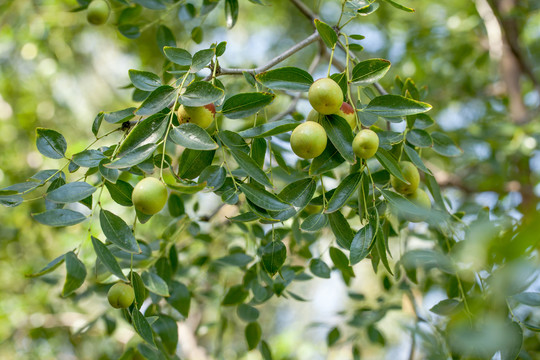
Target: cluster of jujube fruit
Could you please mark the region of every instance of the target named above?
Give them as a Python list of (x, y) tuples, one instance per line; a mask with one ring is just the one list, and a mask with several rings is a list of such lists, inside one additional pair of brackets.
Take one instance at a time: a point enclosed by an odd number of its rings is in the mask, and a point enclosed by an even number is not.
[[(327, 135), (325, 130), (320, 123), (322, 117), (326, 115), (336, 115), (346, 120), (353, 131), (356, 129), (357, 125), (355, 110), (351, 105), (343, 101), (343, 93), (339, 85), (333, 80), (329, 78), (323, 78), (314, 82), (311, 86), (308, 93), (308, 99), (313, 108), (309, 114), (306, 122), (296, 127), (291, 136), (290, 142), (293, 152), (300, 157), (306, 159), (314, 158), (322, 154), (326, 147), (327, 143)], [(355, 154), (362, 159), (368, 159), (376, 154), (379, 144), (379, 139), (376, 133), (368, 129), (361, 129), (353, 140), (352, 147)]]

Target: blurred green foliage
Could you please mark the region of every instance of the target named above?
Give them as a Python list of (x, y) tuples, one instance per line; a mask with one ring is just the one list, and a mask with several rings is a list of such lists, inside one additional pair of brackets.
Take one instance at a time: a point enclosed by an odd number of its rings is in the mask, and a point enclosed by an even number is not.
[[(375, 13), (352, 22), (345, 29), (348, 33), (365, 35), (365, 40), (353, 40), (365, 49), (355, 54), (361, 59), (384, 58), (392, 61), (392, 68), (380, 84), (389, 89), (410, 76), (434, 108), (430, 113), (439, 128), (450, 134), (463, 151), (461, 157), (443, 158), (428, 148), (421, 154), (442, 187), (454, 213), (464, 212), (463, 221), (472, 224), (469, 230), (456, 225), (455, 243), (444, 242), (447, 234), (427, 231), (422, 225), (403, 230), (402, 238), (390, 246), (397, 256), (390, 260), (393, 270), (402, 246), (415, 242), (421, 248), (440, 246), (465, 265), (462, 280), (443, 270), (432, 270), (429, 264), (419, 267), (418, 284), (398, 283), (386, 272), (361, 271), (365, 284), (354, 283), (348, 298), (337, 298), (341, 305), (318, 306), (323, 316), (340, 327), (346, 319), (353, 330), (341, 328), (341, 339), (351, 336), (366, 358), (401, 358), (418, 341), (417, 358), (446, 359), (450, 350), (475, 358), (489, 358), (497, 348), (477, 344), (504, 344), (506, 334), (515, 334), (514, 323), (507, 323), (508, 316), (522, 319), (524, 342), (521, 359), (539, 357), (538, 314), (523, 301), (514, 302), (513, 296), (524, 291), (538, 291), (537, 276), (537, 186), (540, 179), (540, 93), (532, 78), (540, 79), (540, 6), (533, 0), (516, 2), (507, 18), (516, 29), (512, 40), (531, 74), (523, 70), (505, 75), (500, 56), (490, 45), (490, 29), (482, 10), (490, 1), (417, 1), (411, 3), (416, 13), (400, 12), (383, 1)], [(155, 41), (160, 23), (169, 26), (180, 48), (201, 49), (213, 42), (228, 41), (223, 62), (228, 67), (249, 67), (261, 65), (312, 33), (312, 25), (289, 1), (277, 0), (265, 7), (243, 0), (235, 28), (227, 32), (223, 1), (208, 15), (194, 16), (201, 8), (201, 1), (164, 2), (172, 9), (164, 13), (133, 6), (131, 12), (121, 12), (123, 1), (110, 1), (114, 17), (103, 27), (90, 27), (76, 1), (7, 0), (0, 4), (0, 181), (2, 187), (23, 181), (41, 169), (55, 168), (56, 161), (42, 157), (35, 148), (35, 127), (61, 130), (68, 142), (70, 155), (84, 149), (92, 140), (91, 125), (96, 113), (132, 107), (134, 95), (128, 76), (128, 69), (147, 70), (168, 77), (161, 67), (166, 61)], [(33, 280), (25, 276), (78, 245), (87, 235), (82, 227), (51, 229), (34, 222), (28, 214), (44, 210), (43, 203), (27, 202), (14, 209), (0, 209), (0, 359), (119, 359), (132, 333), (124, 318), (107, 308), (105, 287), (95, 286), (70, 299), (60, 298), (64, 269)], [(322, 339), (311, 314), (301, 310), (304, 305), (282, 305), (274, 298), (264, 309), (259, 320), (276, 359), (303, 359), (350, 358), (351, 348), (326, 349), (325, 335), (331, 345), (341, 342), (332, 327), (322, 326)], [(191, 279), (193, 288), (204, 289), (198, 306), (207, 322), (193, 324), (199, 345), (222, 359), (256, 359), (260, 355), (242, 355), (245, 350), (242, 327), (201, 304), (220, 301), (224, 287), (234, 285), (238, 270), (214, 268), (201, 278), (187, 266), (182, 274)], [(192, 222), (188, 233), (202, 241), (194, 244), (180, 241), (180, 262), (205, 264), (211, 254), (226, 254), (245, 231), (222, 222), (201, 232)], [(459, 297), (460, 291), (467, 291), (474, 322), (458, 313), (448, 324), (422, 307), (423, 294), (428, 305), (447, 297)], [(338, 1), (305, 1), (326, 23), (335, 24), (342, 8)], [(281, 63), (307, 69), (318, 49), (310, 46)], [(114, 26), (133, 16), (141, 25), (138, 39), (127, 39)], [(308, 285), (299, 284), (294, 293), (316, 295), (315, 302), (324, 302), (332, 291), (346, 291), (338, 285), (311, 293)], [(167, 220), (159, 217), (138, 228), (141, 238), (152, 239), (155, 228), (167, 228)], [(225, 85), (234, 92), (247, 89), (236, 79), (222, 78)], [(288, 107), (288, 102), (279, 99), (267, 109), (271, 116)], [(407, 332), (394, 329), (396, 322), (405, 324), (416, 336), (412, 342)], [(505, 76), (519, 78), (517, 93), (506, 83)], [(83, 246), (82, 258), (92, 259), (89, 241)], [(454, 314), (453, 303), (446, 303), (440, 314)], [(429, 319), (415, 322), (413, 307)], [(300, 101), (297, 110), (307, 116), (307, 101)], [(515, 114), (516, 101), (525, 111), (524, 119)], [(324, 77), (327, 65), (319, 65), (314, 73)], [(343, 312), (341, 319), (323, 310), (327, 308)], [(416, 267), (421, 261), (411, 254), (408, 259)], [(344, 53), (338, 51), (335, 57), (344, 63)], [(214, 240), (205, 242), (208, 230)], [(191, 199), (187, 207), (197, 210)], [(388, 312), (392, 316), (378, 323)]]

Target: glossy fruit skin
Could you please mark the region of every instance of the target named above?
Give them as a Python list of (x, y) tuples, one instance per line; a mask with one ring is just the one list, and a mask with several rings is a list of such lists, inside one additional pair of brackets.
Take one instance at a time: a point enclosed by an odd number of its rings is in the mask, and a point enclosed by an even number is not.
[(291, 147), (295, 154), (300, 157), (305, 159), (309, 159), (317, 157), (325, 150), (327, 143), (327, 136), (323, 127), (319, 124), (312, 121), (308, 121), (297, 126), (292, 133), (290, 140)]
[[(418, 206), (424, 209), (429, 210), (431, 209), (431, 201), (427, 193), (421, 188), (417, 188), (414, 193), (406, 196), (408, 200), (409, 200)], [(419, 222), (425, 220), (426, 216), (416, 215), (417, 214), (404, 213), (404, 218), (411, 222)]]
[(359, 158), (364, 159), (368, 159), (374, 156), (378, 149), (379, 145), (379, 140), (378, 136), (374, 131), (367, 129), (363, 129), (357, 134), (353, 140), (352, 145), (353, 151)]
[(353, 131), (356, 127), (356, 115), (353, 107), (349, 104), (345, 102), (343, 102), (338, 112), (334, 114), (337, 115), (345, 119), (350, 126)]
[(134, 290), (131, 286), (122, 282), (118, 282), (109, 289), (107, 297), (109, 302), (112, 307), (117, 308), (126, 308), (130, 306), (133, 302), (135, 298)]
[(148, 177), (141, 180), (135, 187), (132, 194), (132, 201), (136, 209), (142, 213), (148, 215), (153, 215), (159, 212), (166, 204), (168, 196), (167, 187), (159, 180), (152, 177)]
[(343, 93), (339, 85), (333, 80), (329, 78), (323, 78), (314, 82), (311, 86), (308, 92), (308, 98), (310, 103), (315, 110), (321, 114), (326, 115), (337, 113), (340, 109), (343, 102)]
[(420, 179), (419, 173), (417, 169), (411, 162), (405, 161), (401, 161), (399, 164), (403, 175), (405, 179), (410, 183), (408, 184), (391, 175), (391, 179), (390, 177), (392, 187), (398, 192), (405, 195), (411, 194), (415, 192), (418, 187)]
[(215, 117), (215, 113), (216, 113), (214, 104), (208, 104), (204, 106), (195, 107), (185, 106), (181, 105), (178, 109), (177, 115), (180, 124), (190, 122), (195, 124), (203, 128), (209, 127), (212, 123)]
[(87, 12), (87, 20), (90, 24), (97, 25), (101, 25), (107, 22), (110, 14), (110, 10), (109, 6), (106, 1), (102, 0), (94, 0), (88, 5)]

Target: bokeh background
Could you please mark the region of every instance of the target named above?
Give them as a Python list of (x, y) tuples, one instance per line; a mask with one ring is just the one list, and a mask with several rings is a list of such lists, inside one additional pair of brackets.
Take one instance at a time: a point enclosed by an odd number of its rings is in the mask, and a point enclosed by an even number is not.
[[(376, 57), (390, 59), (393, 67), (380, 84), (391, 89), (395, 76), (412, 77), (419, 88), (427, 90), (426, 101), (434, 106), (430, 113), (440, 128), (448, 132), (464, 152), (459, 158), (444, 159), (428, 150), (424, 155), (455, 211), (462, 210), (474, 217), (486, 207), (494, 215), (509, 214), (517, 218), (535, 210), (540, 190), (540, 112), (540, 2), (533, 0), (510, 0), (495, 2), (499, 14), (494, 14), (487, 0), (416, 0), (403, 2), (417, 10), (413, 14), (402, 12), (384, 3), (374, 14), (349, 23), (347, 33), (364, 35), (363, 51), (356, 54), (361, 60)], [(191, 6), (178, 6), (163, 18), (148, 10), (148, 26), (137, 40), (127, 39), (116, 30), (113, 17), (106, 26), (88, 26), (84, 12), (73, 12), (79, 5), (73, 0), (3, 0), (0, 5), (0, 188), (23, 181), (39, 170), (58, 167), (56, 161), (42, 157), (35, 147), (35, 127), (59, 129), (66, 138), (72, 153), (82, 150), (92, 140), (91, 125), (97, 112), (118, 110), (133, 105), (132, 90), (124, 87), (129, 84), (128, 69), (138, 69), (159, 72), (165, 58), (155, 44), (156, 25), (165, 20), (173, 30), (179, 47), (196, 50), (215, 42), (228, 41), (227, 50), (221, 62), (228, 67), (259, 66), (313, 32), (311, 25), (288, 0), (274, 0), (266, 8), (243, 0), (237, 25), (228, 32), (222, 6), (202, 18), (191, 16)], [(0, 359), (117, 359), (133, 333), (106, 304), (105, 293), (89, 295), (77, 300), (60, 298), (64, 269), (33, 280), (24, 277), (75, 246), (86, 236), (84, 227), (75, 226), (58, 230), (39, 225), (28, 216), (41, 206), (30, 200), (15, 208), (0, 208)], [(407, 329), (414, 317), (407, 299), (398, 292), (386, 291), (384, 271), (374, 274), (369, 263), (360, 264), (354, 285), (348, 290), (336, 272), (329, 281), (318, 280), (299, 285), (294, 291), (311, 301), (305, 303), (272, 301), (268, 306), (274, 310), (261, 319), (276, 359), (350, 359), (350, 351), (326, 350), (326, 333), (344, 319), (338, 315), (358, 305), (346, 293), (351, 290), (363, 294), (365, 303), (376, 308), (381, 297), (401, 307), (390, 311), (377, 328), (384, 334), (385, 346), (376, 338), (361, 340), (363, 359), (408, 359), (411, 343)], [(202, 343), (196, 344), (188, 322), (180, 326), (181, 342), (189, 354), (197, 354), (197, 347), (211, 347), (215, 325), (201, 326), (197, 330)], [(335, 24), (341, 8), (339, 1), (306, 1), (328, 23)], [(317, 49), (311, 45), (284, 62), (307, 69)], [(444, 297), (443, 291), (429, 290), (419, 306), (426, 316), (438, 319), (427, 310)], [(194, 44), (190, 35), (193, 28), (202, 25), (205, 31), (202, 43)], [(235, 347), (224, 344), (221, 359), (238, 358)], [(299, 100), (298, 111), (305, 116), (310, 109), (306, 99)], [(288, 105), (277, 101), (269, 111), (277, 113)], [(316, 68), (314, 78), (325, 76), (326, 64)], [(507, 32), (502, 31), (496, 15), (503, 17)], [(430, 246), (426, 239), (414, 239), (421, 246)], [(238, 343), (242, 338), (228, 337), (225, 342)], [(198, 10), (201, 1), (186, 1)], [(248, 354), (244, 359), (259, 359), (259, 354)], [(222, 81), (233, 87), (235, 78)]]

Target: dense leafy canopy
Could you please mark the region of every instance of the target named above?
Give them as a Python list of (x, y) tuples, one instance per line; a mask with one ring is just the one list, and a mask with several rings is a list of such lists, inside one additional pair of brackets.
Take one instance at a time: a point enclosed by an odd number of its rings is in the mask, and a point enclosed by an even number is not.
[[(245, 358), (252, 349), (260, 359), (312, 359), (327, 353), (338, 358), (383, 357), (393, 349), (430, 359), (531, 358), (538, 357), (538, 283), (537, 196), (540, 87), (538, 65), (531, 60), (540, 57), (539, 8), (533, 1), (507, 2), (488, 0), (445, 2), (421, 1), (411, 4), (385, 0), (318, 1), (158, 0), (108, 0), (111, 13), (104, 26), (87, 25), (85, 13), (93, 2), (78, 0), (69, 4), (57, 1), (34, 6), (30, 1), (0, 3), (0, 39), (9, 41), (0, 51), (0, 121), (2, 148), (0, 197), (4, 261), (1, 270), (10, 276), (0, 303), (0, 318), (8, 316), (10, 325), (0, 327), (0, 339), (16, 340), (0, 350), (1, 357), (58, 358), (67, 345), (76, 358), (219, 359)], [(317, 118), (328, 139), (323, 152), (312, 160), (299, 159), (291, 150), (290, 136), (311, 110), (306, 94), (315, 80), (327, 77), (339, 84), (345, 102), (352, 104), (357, 118), (355, 130), (340, 115), (330, 114)], [(134, 210), (133, 189), (143, 177), (158, 177), (168, 188), (167, 206), (155, 216)], [(361, 128), (371, 128), (379, 137), (379, 147), (373, 158), (361, 159), (353, 153), (352, 139)], [(180, 119), (178, 107), (199, 107), (214, 103), (217, 117), (208, 128)], [(124, 310), (107, 307), (107, 290), (120, 281), (131, 285), (135, 300)], [(314, 306), (295, 332), (283, 331), (287, 306)], [(410, 188), (412, 171), (421, 190), (429, 194), (432, 207), (423, 206)], [(65, 313), (68, 306), (76, 306), (82, 323), (48, 313)], [(27, 289), (27, 310), (15, 304), (23, 285)], [(127, 331), (104, 341), (120, 325)], [(338, 297), (332, 289), (345, 285), (344, 296)], [(21, 324), (23, 312), (38, 314)], [(307, 331), (326, 341), (310, 341)], [(340, 304), (329, 314), (332, 300)], [(16, 139), (34, 138), (31, 144)]]

